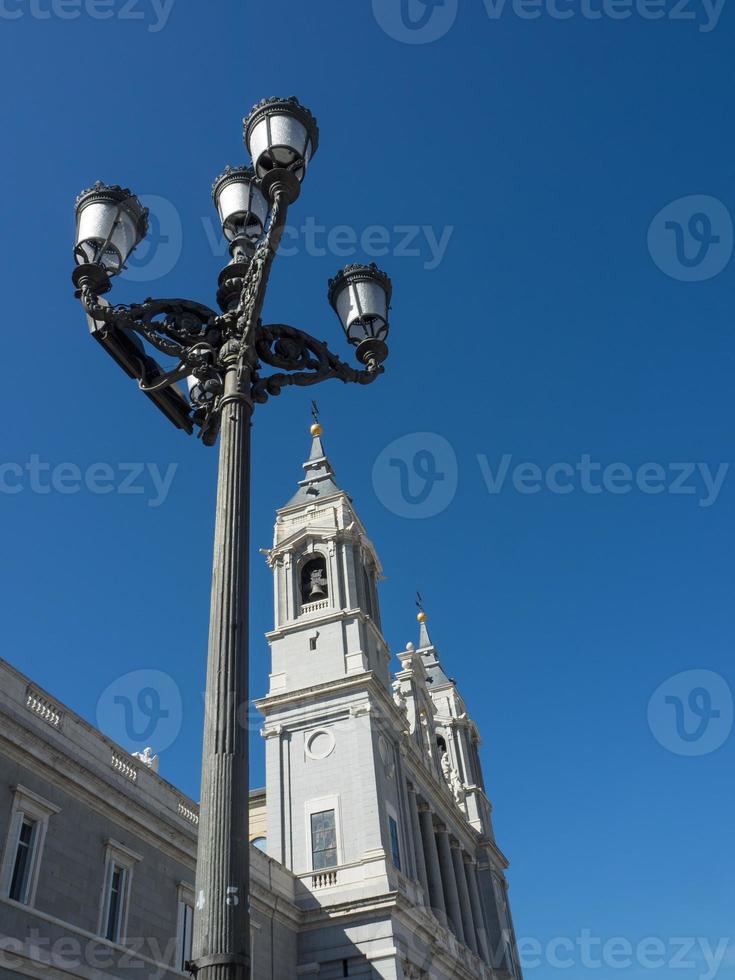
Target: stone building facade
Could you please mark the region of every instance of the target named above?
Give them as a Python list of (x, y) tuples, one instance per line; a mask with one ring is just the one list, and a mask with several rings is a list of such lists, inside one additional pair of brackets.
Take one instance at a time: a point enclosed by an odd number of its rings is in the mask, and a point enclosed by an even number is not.
[[(349, 497), (338, 485), (317, 425), (303, 478), (294, 497), (277, 512), (273, 547), (266, 556), (274, 578), (275, 624), (268, 636), (272, 666), (268, 693), (255, 703), (265, 719), (266, 789), (251, 793), (251, 883), (253, 976), (259, 980), (290, 980), (300, 976), (441, 980), (521, 980), (505, 873), (508, 864), (495, 841), (478, 751), (479, 734), (454, 680), (446, 675), (423, 620), (417, 642), (396, 655), (401, 669), (391, 675), (391, 655), (381, 630), (378, 591), (380, 562)], [(197, 805), (144, 763), (88, 724), (5, 662), (0, 663), (0, 978), (143, 977), (161, 980), (183, 976), (190, 945), (197, 829)]]

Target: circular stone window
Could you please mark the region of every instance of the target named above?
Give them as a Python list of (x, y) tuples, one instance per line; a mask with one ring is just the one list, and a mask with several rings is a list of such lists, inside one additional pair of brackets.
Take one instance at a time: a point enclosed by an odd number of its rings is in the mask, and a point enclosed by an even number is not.
[(306, 738), (306, 753), (308, 757), (318, 760), (326, 759), (334, 750), (336, 743), (335, 737), (331, 731), (325, 730), (320, 730), (310, 733)]

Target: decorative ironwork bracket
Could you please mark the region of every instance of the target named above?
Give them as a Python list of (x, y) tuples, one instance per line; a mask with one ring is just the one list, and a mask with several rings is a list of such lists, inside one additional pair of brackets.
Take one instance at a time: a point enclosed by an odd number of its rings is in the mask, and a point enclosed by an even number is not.
[[(196, 378), (189, 414), (192, 427), (197, 426), (206, 444), (214, 444), (219, 428), (226, 356), (231, 354), (233, 341), (237, 342), (238, 358), (250, 365), (249, 397), (253, 404), (262, 404), (288, 386), (310, 386), (332, 378), (348, 383), (370, 384), (384, 371), (378, 363), (361, 370), (351, 367), (330, 350), (327, 343), (289, 325), (252, 323), (253, 297), (262, 287), (262, 267), (255, 256), (242, 285), (240, 301), (235, 310), (219, 315), (203, 304), (183, 299), (148, 299), (138, 304), (109, 306), (90, 289), (79, 289), (78, 294), (90, 319), (98, 325), (100, 342), (139, 336), (160, 353), (176, 359), (176, 365), (169, 370), (152, 372), (142, 343), (136, 339), (140, 355), (136, 375), (140, 389), (149, 394), (170, 388), (189, 378)], [(276, 373), (262, 377), (263, 364), (278, 369)]]
[(361, 370), (352, 368), (329, 350), (327, 344), (300, 330), (284, 324), (260, 326), (256, 334), (255, 350), (258, 361), (283, 370), (264, 378), (254, 375), (252, 390), (253, 402), (264, 403), (269, 396), (279, 395), (284, 387), (291, 385), (309, 386), (331, 378), (336, 378), (346, 383), (370, 384), (385, 370), (379, 365)]
[[(372, 383), (384, 370), (375, 358), (363, 370), (352, 368), (329, 350), (327, 344), (296, 328), (282, 324), (262, 325), (261, 317), (271, 266), (276, 256), (285, 224), (289, 203), (298, 195), (298, 188), (285, 172), (273, 171), (269, 189), (272, 207), (266, 235), (256, 247), (235, 241), (230, 249), (234, 260), (220, 273), (217, 299), (224, 313), (218, 314), (204, 304), (182, 299), (148, 299), (138, 304), (111, 306), (100, 298), (111, 283), (99, 266), (79, 265), (74, 272), (74, 282), (97, 339), (176, 426), (190, 433), (197, 427), (204, 444), (213, 445), (217, 440), (223, 406), (232, 397), (248, 401), (252, 405), (263, 403), (289, 385), (310, 386), (331, 378), (362, 384)], [(237, 367), (237, 393), (225, 396), (225, 373), (235, 363)], [(142, 341), (177, 363), (166, 370), (148, 354)], [(177, 383), (186, 380), (191, 389), (187, 396), (180, 391)], [(261, 377), (263, 364), (278, 369), (276, 373)]]

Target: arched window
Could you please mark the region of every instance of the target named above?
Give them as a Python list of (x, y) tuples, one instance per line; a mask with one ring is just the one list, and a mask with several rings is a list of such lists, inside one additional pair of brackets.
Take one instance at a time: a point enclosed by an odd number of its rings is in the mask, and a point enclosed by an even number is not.
[(254, 838), (249, 842), (256, 848), (265, 853), (267, 852), (267, 838), (264, 836), (259, 836)]
[(441, 736), (437, 736), (436, 742), (439, 753), (440, 759), (443, 754), (447, 752), (447, 747), (445, 739)]
[(318, 555), (304, 563), (301, 572), (301, 605), (322, 601), (329, 597), (326, 563), (324, 556)]

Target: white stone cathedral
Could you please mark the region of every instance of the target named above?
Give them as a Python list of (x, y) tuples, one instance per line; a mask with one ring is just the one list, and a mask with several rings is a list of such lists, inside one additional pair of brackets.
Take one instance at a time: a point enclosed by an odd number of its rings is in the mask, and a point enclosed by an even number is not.
[(275, 628), (268, 634), (272, 660), (268, 695), (255, 703), (265, 717), (266, 763), (267, 854), (303, 881), (333, 923), (329, 934), (317, 929), (312, 939), (315, 965), (340, 937), (362, 953), (381, 977), (521, 977), (504, 873), (508, 865), (495, 840), (478, 751), (480, 736), (454, 680), (446, 675), (421, 611), (419, 641), (397, 655), (401, 670), (391, 675), (391, 654), (382, 632), (377, 585), (381, 575), (380, 561), (348, 494), (339, 487), (322, 443), (322, 427), (313, 425), (311, 449), (297, 493), (277, 513), (273, 548), (266, 554), (274, 577)]
[[(253, 980), (360, 977), (384, 980), (522, 980), (504, 873), (508, 864), (496, 843), (478, 754), (479, 734), (454, 680), (446, 675), (421, 613), (418, 642), (397, 655), (401, 670), (391, 676), (391, 655), (382, 633), (377, 588), (381, 564), (349, 497), (338, 485), (315, 424), (311, 450), (298, 491), (277, 513), (274, 544), (267, 557), (274, 576), (275, 624), (268, 637), (273, 659), (268, 694), (256, 703), (264, 718), (267, 788), (250, 793), (250, 868)], [(198, 805), (165, 779), (165, 752), (158, 768), (154, 751), (130, 753), (4, 661), (0, 664), (0, 980), (122, 977), (137, 980), (189, 980), (198, 820)]]

